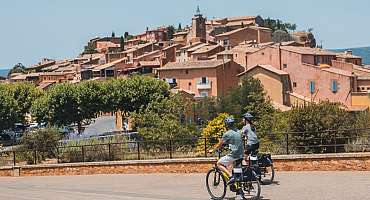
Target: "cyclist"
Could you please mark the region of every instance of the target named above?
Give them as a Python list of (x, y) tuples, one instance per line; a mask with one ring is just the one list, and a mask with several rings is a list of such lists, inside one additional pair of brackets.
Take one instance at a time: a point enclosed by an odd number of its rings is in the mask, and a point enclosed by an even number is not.
[(227, 131), (222, 137), (222, 138), (219, 142), (214, 148), (214, 150), (210, 150), (209, 152), (211, 153), (219, 149), (224, 145), (229, 145), (229, 149), (232, 151), (229, 154), (223, 157), (217, 162), (217, 166), (218, 166), (220, 170), (227, 174), (230, 179), (228, 182), (228, 185), (234, 184), (235, 180), (233, 176), (232, 178), (232, 173), (228, 170), (233, 164), (234, 162), (238, 160), (243, 159), (244, 149), (242, 135), (237, 130), (234, 125), (236, 120), (232, 117), (228, 117), (224, 120), (225, 126), (226, 124)]
[(259, 149), (259, 141), (256, 133), (256, 129), (252, 121), (252, 119), (255, 117), (249, 113), (245, 113), (243, 116), (244, 126), (241, 131), (242, 133), (247, 139), (246, 154), (249, 155)]

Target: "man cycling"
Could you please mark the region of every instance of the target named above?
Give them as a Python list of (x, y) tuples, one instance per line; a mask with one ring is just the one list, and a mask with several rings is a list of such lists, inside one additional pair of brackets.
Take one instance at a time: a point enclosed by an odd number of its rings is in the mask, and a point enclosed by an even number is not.
[(235, 180), (228, 168), (232, 166), (234, 162), (240, 159), (243, 159), (244, 149), (243, 141), (242, 136), (237, 130), (234, 125), (236, 120), (232, 117), (228, 117), (224, 120), (225, 126), (226, 124), (227, 131), (222, 137), (222, 138), (219, 142), (214, 148), (214, 150), (210, 150), (210, 153), (215, 152), (213, 151), (220, 149), (224, 144), (229, 145), (229, 149), (232, 151), (229, 154), (221, 158), (217, 163), (218, 168), (221, 170), (229, 176), (230, 178), (228, 185), (232, 184), (236, 181)]
[(241, 131), (242, 133), (247, 139), (246, 154), (249, 155), (259, 149), (259, 142), (258, 138), (256, 134), (256, 129), (252, 121), (252, 119), (255, 117), (249, 113), (245, 113), (243, 116), (244, 126)]

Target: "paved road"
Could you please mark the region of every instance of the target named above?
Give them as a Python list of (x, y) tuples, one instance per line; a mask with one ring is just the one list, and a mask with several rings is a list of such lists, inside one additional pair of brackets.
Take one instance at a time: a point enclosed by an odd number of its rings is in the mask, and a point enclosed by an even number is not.
[[(87, 176), (61, 177), (31, 177), (9, 178), (0, 178), (0, 199), (23, 200), (104, 200), (208, 200), (209, 198), (204, 185), (204, 174), (152, 174), (148, 175), (109, 175)], [(279, 173), (277, 184), (262, 187), (263, 200), (285, 200), (289, 199), (300, 200), (365, 200), (370, 199), (370, 172), (304, 172), (300, 173)], [(228, 199), (234, 199), (232, 194), (228, 194)]]

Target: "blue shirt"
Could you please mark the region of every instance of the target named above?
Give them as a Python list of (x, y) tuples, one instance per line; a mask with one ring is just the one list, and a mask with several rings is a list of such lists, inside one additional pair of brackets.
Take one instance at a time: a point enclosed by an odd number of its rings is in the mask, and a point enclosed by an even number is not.
[(229, 150), (230, 148), (231, 152), (229, 155), (236, 159), (240, 159), (243, 158), (244, 151), (244, 147), (243, 143), (242, 136), (238, 131), (233, 130), (229, 130), (223, 135), (222, 140), (224, 143), (229, 145)]
[(247, 145), (251, 145), (259, 143), (258, 137), (257, 137), (255, 128), (252, 128), (250, 124), (248, 124), (244, 126), (241, 131), (247, 138)]

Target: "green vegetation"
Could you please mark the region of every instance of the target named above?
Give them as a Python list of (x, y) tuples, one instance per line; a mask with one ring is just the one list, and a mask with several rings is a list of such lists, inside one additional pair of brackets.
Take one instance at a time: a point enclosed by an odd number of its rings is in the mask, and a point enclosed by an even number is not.
[(18, 161), (27, 161), (28, 164), (32, 164), (36, 162), (41, 162), (48, 158), (56, 158), (56, 147), (58, 146), (58, 142), (61, 138), (60, 134), (56, 128), (46, 128), (44, 129), (39, 129), (34, 132), (29, 132), (25, 134), (22, 138), (21, 143), (22, 147), (19, 150)]
[(19, 63), (15, 65), (14, 66), (8, 73), (8, 77), (10, 77), (11, 74), (16, 73), (26, 73), (26, 69), (27, 70), (25, 66), (21, 63)]
[(264, 19), (263, 26), (269, 28), (274, 32), (278, 30), (287, 31), (285, 32), (291, 31), (295, 31), (297, 29), (297, 25), (296, 24), (286, 23), (279, 19), (275, 19), (267, 18), (268, 19)]
[(175, 30), (174, 26), (171, 25), (167, 27), (167, 40), (169, 40), (173, 39), (173, 36), (175, 32)]
[(7, 129), (11, 128), (16, 123), (25, 123), (25, 116), (29, 113), (32, 103), (42, 94), (40, 90), (36, 88), (36, 86), (30, 83), (16, 83), (12, 84), (1, 84), (0, 87), (0, 132)]

